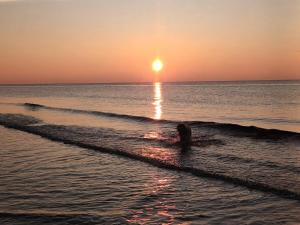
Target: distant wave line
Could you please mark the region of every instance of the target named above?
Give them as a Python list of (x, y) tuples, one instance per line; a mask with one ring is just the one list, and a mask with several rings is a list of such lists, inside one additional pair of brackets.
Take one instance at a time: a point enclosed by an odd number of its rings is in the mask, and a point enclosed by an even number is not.
[(233, 133), (239, 136), (246, 136), (261, 139), (271, 139), (294, 138), (300, 141), (300, 133), (295, 132), (276, 129), (270, 129), (262, 128), (254, 126), (245, 126), (237, 124), (226, 123), (222, 123), (203, 121), (182, 121), (168, 120), (164, 119), (158, 120), (153, 118), (142, 116), (123, 114), (114, 113), (110, 112), (106, 112), (87, 110), (67, 108), (63, 108), (47, 106), (39, 104), (31, 103), (24, 103), (20, 106), (30, 107), (28, 108), (36, 109), (40, 108), (44, 109), (60, 111), (76, 113), (110, 117), (115, 118), (126, 119), (135, 121), (140, 122), (163, 123), (176, 124), (182, 122), (184, 122), (193, 126), (213, 128), (221, 130), (228, 132), (228, 131)]
[(271, 129), (263, 128), (255, 126), (247, 126), (238, 124), (228, 123), (224, 123), (205, 121), (181, 121), (162, 119), (158, 120), (153, 118), (142, 116), (135, 115), (121, 114), (109, 112), (103, 112), (99, 111), (78, 109), (66, 108), (53, 107), (34, 103), (0, 103), (0, 104), (11, 105), (24, 106), (33, 110), (42, 109), (58, 111), (74, 113), (83, 114), (87, 114), (97, 116), (108, 117), (122, 119), (130, 120), (138, 122), (162, 123), (173, 124), (181, 123), (183, 122), (195, 127), (206, 128), (211, 128), (224, 131), (228, 134), (239, 136), (243, 136), (255, 138), (260, 139), (290, 139), (300, 141), (300, 133), (294, 131), (290, 131), (277, 129)]

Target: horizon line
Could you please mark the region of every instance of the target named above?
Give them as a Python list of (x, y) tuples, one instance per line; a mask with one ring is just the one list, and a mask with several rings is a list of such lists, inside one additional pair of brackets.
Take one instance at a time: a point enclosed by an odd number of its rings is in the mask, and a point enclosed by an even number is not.
[(192, 80), (190, 81), (142, 81), (138, 81), (118, 82), (70, 82), (66, 83), (62, 82), (54, 83), (6, 83), (0, 84), (0, 86), (41, 86), (62, 85), (113, 85), (132, 84), (150, 84), (159, 82), (160, 83), (171, 83), (169, 84), (176, 83), (203, 83), (224, 82), (249, 82), (270, 81), (277, 81), (275, 82), (282, 81), (300, 81), (300, 79), (267, 79), (257, 80), (253, 79), (255, 80), (217, 80), (197, 81)]

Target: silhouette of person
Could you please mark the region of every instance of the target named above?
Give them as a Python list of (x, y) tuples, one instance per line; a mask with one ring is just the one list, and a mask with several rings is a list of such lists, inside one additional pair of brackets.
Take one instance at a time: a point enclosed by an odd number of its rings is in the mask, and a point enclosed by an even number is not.
[(192, 133), (191, 129), (187, 124), (181, 123), (177, 125), (177, 129), (179, 136), (180, 140), (179, 142), (181, 146), (183, 152), (184, 151), (189, 150), (192, 142)]

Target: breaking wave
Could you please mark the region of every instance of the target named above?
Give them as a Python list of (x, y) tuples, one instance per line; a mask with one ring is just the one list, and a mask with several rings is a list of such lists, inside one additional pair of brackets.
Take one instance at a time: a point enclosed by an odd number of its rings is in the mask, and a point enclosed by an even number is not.
[(51, 110), (68, 112), (72, 113), (89, 114), (97, 116), (116, 118), (123, 119), (131, 120), (139, 122), (162, 123), (177, 124), (175, 123), (184, 122), (194, 127), (209, 128), (216, 129), (233, 135), (249, 137), (260, 139), (291, 139), (300, 140), (300, 133), (289, 131), (274, 129), (270, 129), (262, 128), (254, 126), (245, 126), (237, 124), (223, 123), (212, 122), (196, 121), (185, 121), (163, 120), (159, 120), (147, 117), (141, 116), (122, 114), (107, 112), (96, 111), (86, 110), (67, 108), (63, 108), (47, 106), (38, 104), (30, 103), (25, 103), (21, 105), (33, 110), (44, 109)]
[[(160, 168), (181, 172), (188, 173), (198, 177), (216, 179), (228, 183), (245, 187), (251, 189), (274, 194), (287, 198), (300, 200), (300, 193), (280, 187), (274, 186), (260, 182), (232, 176), (227, 174), (222, 174), (191, 166), (182, 165), (163, 158), (147, 156), (124, 149), (112, 148), (97, 144), (92, 143), (71, 135), (65, 130), (65, 126), (55, 125), (37, 125), (40, 121), (34, 117), (12, 114), (0, 114), (0, 124), (8, 128), (11, 128), (37, 135), (50, 140), (93, 150), (108, 154), (112, 154), (147, 163)], [(36, 107), (44, 107), (42, 106), (33, 106)]]

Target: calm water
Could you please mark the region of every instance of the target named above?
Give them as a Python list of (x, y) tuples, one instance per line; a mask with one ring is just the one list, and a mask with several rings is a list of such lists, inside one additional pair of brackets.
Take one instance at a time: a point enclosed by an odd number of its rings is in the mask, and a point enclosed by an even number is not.
[[(263, 82), (226, 82), (171, 84), (115, 85), (0, 86), (0, 125), (0, 171), (0, 224), (162, 224), (300, 224), (300, 82), (292, 81), (265, 81)], [(185, 154), (180, 153), (175, 127), (179, 120), (191, 124), (193, 134), (192, 150)], [(29, 105), (24, 103), (32, 103), (40, 105)], [(279, 130), (267, 130), (271, 128)]]
[(30, 102), (49, 106), (117, 113), (121, 114), (136, 115), (159, 119), (182, 120), (209, 121), (228, 123), (233, 123), (247, 125), (254, 125), (262, 127), (296, 131), (300, 132), (300, 81), (266, 81), (254, 82), (213, 82), (201, 83), (171, 84), (125, 85), (100, 85), (50, 86), (23, 86), (0, 87), (1, 103), (19, 103)]

